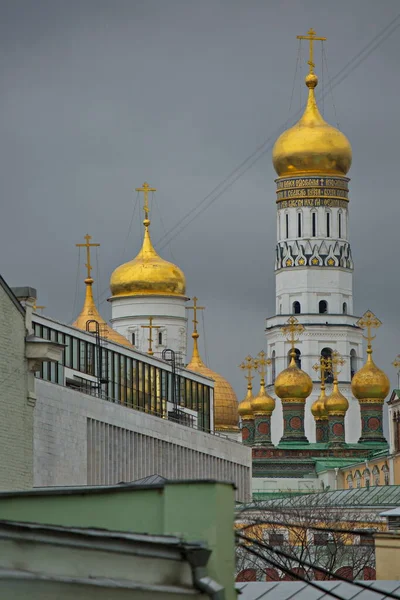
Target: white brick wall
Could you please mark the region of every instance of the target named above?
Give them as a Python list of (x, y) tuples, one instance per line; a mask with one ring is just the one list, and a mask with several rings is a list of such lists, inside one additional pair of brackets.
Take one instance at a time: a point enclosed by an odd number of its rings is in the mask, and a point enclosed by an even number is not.
[(24, 315), (20, 312), (2, 286), (0, 284), (0, 486), (0, 490), (23, 489), (32, 487), (33, 476), (33, 407), (27, 403), (27, 363), (25, 359), (25, 322)]
[(251, 450), (238, 443), (199, 431), (150, 415), (115, 404), (48, 382), (37, 380), (36, 385), (37, 402), (35, 413), (34, 450), (34, 486), (93, 485), (111, 484), (138, 479), (155, 473), (170, 479), (197, 478), (211, 478), (234, 481), (238, 488), (238, 499), (245, 500), (250, 497)]

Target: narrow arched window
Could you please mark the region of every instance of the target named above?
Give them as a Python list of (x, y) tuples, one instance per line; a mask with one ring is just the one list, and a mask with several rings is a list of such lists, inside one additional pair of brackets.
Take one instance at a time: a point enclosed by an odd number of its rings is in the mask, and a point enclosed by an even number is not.
[(301, 237), (302, 235), (302, 216), (300, 212), (299, 212), (297, 216), (298, 216), (298, 237)]
[(345, 302), (343, 302), (342, 308), (342, 312), (343, 314), (347, 314), (347, 303)]
[(357, 357), (356, 352), (353, 348), (350, 352), (350, 364), (351, 377), (352, 379), (357, 370)]
[(315, 212), (313, 212), (312, 215), (312, 237), (316, 237), (316, 220), (317, 216)]
[(289, 216), (286, 212), (285, 218), (286, 234), (286, 238), (290, 237), (289, 236)]
[(338, 237), (341, 238), (342, 238), (342, 214), (340, 211), (338, 214)]
[(132, 341), (132, 345), (135, 346), (136, 344), (136, 334), (134, 333), (132, 333), (131, 337)]
[(162, 345), (163, 343), (163, 335), (161, 331), (159, 331), (158, 334), (158, 345)]
[[(321, 349), (321, 359), (326, 359), (324, 360), (328, 361), (328, 365), (331, 365), (330, 361), (332, 357), (332, 349), (328, 347)], [(325, 371), (325, 380), (327, 384), (333, 383), (333, 375), (331, 367), (329, 367), (329, 369)]]
[(327, 212), (326, 217), (326, 223), (327, 237), (330, 237), (331, 233), (330, 228), (331, 230), (330, 224), (331, 226), (330, 219), (330, 212)]
[(271, 368), (272, 382), (273, 384), (276, 378), (276, 355), (275, 351), (273, 351), (271, 357)]
[(327, 302), (328, 301), (322, 300), (320, 301), (319, 302), (319, 313), (322, 314), (326, 314), (328, 311), (328, 306)]
[(296, 301), (294, 301), (292, 306), (294, 315), (295, 314), (300, 314), (301, 312), (301, 307), (300, 302)]

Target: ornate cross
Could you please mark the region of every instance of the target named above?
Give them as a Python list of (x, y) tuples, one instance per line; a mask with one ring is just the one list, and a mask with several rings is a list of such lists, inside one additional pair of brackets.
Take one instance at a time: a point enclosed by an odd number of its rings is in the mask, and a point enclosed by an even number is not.
[(160, 326), (157, 326), (153, 325), (153, 321), (154, 317), (150, 316), (152, 317), (149, 317), (149, 325), (143, 325), (140, 327), (149, 329), (149, 338), (148, 336), (149, 347), (147, 353), (152, 356), (154, 353), (152, 347), (153, 340), (152, 333), (153, 329), (160, 329)]
[(321, 380), (321, 390), (325, 389), (326, 376), (332, 369), (332, 360), (330, 357), (326, 358), (322, 356), (319, 361), (313, 365), (313, 369), (317, 372)]
[(139, 192), (143, 192), (144, 196), (144, 204), (143, 209), (145, 213), (145, 219), (148, 220), (149, 218), (148, 192), (157, 192), (156, 188), (151, 188), (149, 184), (146, 181), (142, 186), (141, 188), (136, 188), (135, 191)]
[(44, 311), (42, 310), (46, 308), (46, 306), (42, 305), (38, 305), (36, 304), (37, 300), (35, 300), (33, 307), (33, 309), (34, 311), (41, 310), (42, 313)]
[(298, 35), (296, 39), (303, 40), (308, 40), (309, 42), (309, 59), (308, 64), (310, 67), (310, 74), (315, 72), (314, 71), (315, 65), (313, 61), (313, 45), (314, 41), (326, 41), (326, 37), (318, 37), (316, 36), (316, 32), (311, 28), (305, 36)]
[(91, 279), (91, 273), (92, 269), (90, 253), (90, 248), (93, 247), (98, 247), (101, 245), (98, 243), (90, 243), (91, 238), (93, 237), (88, 234), (87, 233), (84, 237), (87, 243), (77, 244), (76, 243), (76, 247), (85, 247), (86, 249), (86, 255), (87, 257), (85, 267), (86, 265), (87, 271), (87, 279)]
[(283, 334), (290, 342), (292, 347), (292, 353), (295, 348), (295, 344), (299, 339), (299, 337), (303, 332), (305, 328), (302, 324), (300, 324), (297, 318), (292, 315), (288, 320), (286, 325), (280, 328)]
[(247, 386), (248, 390), (252, 390), (252, 384), (251, 382), (254, 377), (252, 375), (252, 371), (256, 368), (254, 359), (249, 355), (245, 358), (244, 362), (239, 365), (239, 366), (243, 371), (247, 371), (247, 375), (245, 375), (245, 379), (247, 380)]
[(398, 355), (394, 361), (393, 360), (392, 364), (397, 370), (398, 382), (398, 387), (400, 387), (400, 355)]
[(344, 365), (346, 361), (343, 358), (343, 357), (336, 351), (332, 353), (332, 356), (330, 360), (332, 367), (332, 372), (334, 379), (334, 383), (337, 383), (338, 379), (338, 375), (340, 374), (341, 370), (339, 367)]
[(366, 339), (368, 343), (368, 349), (371, 349), (371, 343), (376, 337), (376, 335), (372, 335), (371, 329), (376, 329), (380, 327), (382, 323), (371, 311), (367, 311), (357, 322), (356, 324), (363, 329), (367, 329), (367, 335), (363, 335), (364, 339)]
[(194, 317), (192, 321), (194, 325), (194, 333), (197, 333), (197, 323), (198, 325), (197, 316), (197, 311), (199, 310), (203, 310), (206, 308), (203, 306), (198, 306), (197, 303), (198, 299), (197, 297), (193, 297), (193, 306), (191, 306), (185, 307), (189, 310), (193, 310), (193, 317)]
[(257, 357), (254, 361), (254, 367), (258, 372), (260, 376), (260, 382), (261, 386), (265, 385), (266, 367), (272, 363), (271, 359), (269, 359), (264, 351), (260, 351), (257, 356)]

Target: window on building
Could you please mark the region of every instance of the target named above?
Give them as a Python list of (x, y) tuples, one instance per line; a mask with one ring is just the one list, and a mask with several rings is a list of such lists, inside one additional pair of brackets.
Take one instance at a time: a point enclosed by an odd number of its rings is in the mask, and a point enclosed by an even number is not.
[(274, 533), (270, 533), (269, 536), (269, 544), (272, 546), (283, 546), (285, 541), (284, 534)]
[(390, 482), (389, 481), (390, 477), (389, 470), (388, 466), (386, 464), (382, 466), (382, 471), (384, 475), (384, 485), (389, 485)]
[(357, 370), (357, 357), (356, 352), (353, 348), (350, 352), (350, 364), (351, 377), (352, 379)]
[(348, 487), (348, 489), (353, 489), (354, 485), (353, 480), (353, 478), (351, 474), (348, 474), (346, 479)]
[(271, 368), (272, 382), (273, 384), (276, 378), (276, 354), (275, 349), (273, 352), (272, 350), (271, 361)]
[[(295, 351), (295, 362), (298, 368), (301, 369), (301, 354), (300, 350), (296, 348)], [(288, 365), (290, 364), (291, 360), (291, 354), (292, 350), (291, 349), (288, 353)]]
[(326, 215), (326, 223), (327, 237), (329, 238), (331, 234), (331, 227), (330, 216), (330, 212), (327, 212)]
[(380, 484), (380, 472), (378, 466), (375, 465), (372, 470), (372, 474), (373, 484), (375, 486), (379, 486)]
[(374, 546), (374, 538), (372, 534), (365, 532), (360, 532), (360, 546)]
[(340, 211), (338, 214), (338, 237), (341, 238), (342, 238), (342, 214)]
[(314, 536), (314, 545), (319, 546), (326, 546), (329, 540), (329, 534), (327, 533), (315, 533)]
[(354, 477), (356, 482), (356, 488), (361, 488), (362, 486), (361, 474), (359, 470), (357, 470)]
[[(326, 347), (321, 350), (321, 358), (325, 359), (326, 360), (330, 360), (332, 357), (332, 349), (328, 347)], [(325, 379), (326, 383), (330, 384), (333, 383), (333, 374), (331, 368), (325, 372)]]
[(158, 333), (158, 344), (161, 345), (163, 344), (163, 334), (160, 330)]
[(323, 300), (322, 300), (320, 301), (319, 302), (319, 313), (322, 314), (326, 314), (328, 311), (328, 305), (327, 301)]
[(317, 233), (316, 232), (316, 228), (317, 216), (315, 212), (313, 212), (312, 215), (312, 237), (316, 237)]
[(299, 212), (297, 216), (298, 224), (298, 237), (301, 237), (302, 235), (302, 216), (300, 212)]
[(136, 334), (133, 332), (131, 336), (132, 340), (132, 345), (135, 346), (136, 346)]
[(371, 474), (369, 469), (366, 469), (363, 471), (364, 485), (367, 488), (371, 487), (370, 486), (370, 482)]
[(296, 301), (294, 301), (292, 306), (293, 310), (293, 314), (300, 314), (301, 312), (301, 307), (300, 302)]
[(287, 212), (285, 215), (285, 220), (286, 234), (286, 238), (289, 238), (289, 216)]
[(342, 306), (342, 310), (343, 314), (347, 314), (347, 304), (345, 301)]

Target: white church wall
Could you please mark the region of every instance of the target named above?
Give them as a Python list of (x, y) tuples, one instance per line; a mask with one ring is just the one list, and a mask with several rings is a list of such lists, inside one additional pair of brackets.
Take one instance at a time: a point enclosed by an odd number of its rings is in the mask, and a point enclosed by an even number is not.
[(242, 501), (250, 499), (251, 450), (243, 445), (224, 438), (199, 431), (60, 386), (40, 380), (36, 381), (37, 403), (35, 413), (34, 446), (34, 486), (99, 485), (115, 484), (121, 481), (132, 481), (156, 473), (169, 479), (203, 479), (212, 478), (224, 481), (233, 481), (237, 487), (237, 498)]

